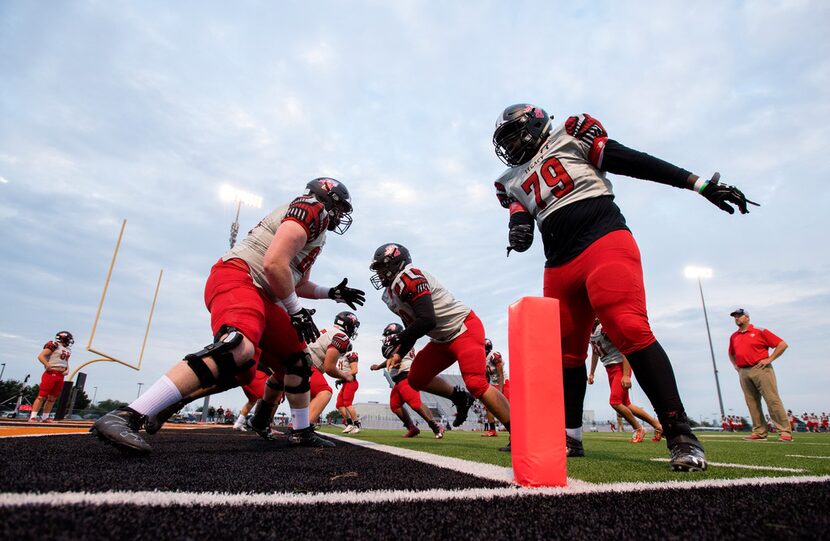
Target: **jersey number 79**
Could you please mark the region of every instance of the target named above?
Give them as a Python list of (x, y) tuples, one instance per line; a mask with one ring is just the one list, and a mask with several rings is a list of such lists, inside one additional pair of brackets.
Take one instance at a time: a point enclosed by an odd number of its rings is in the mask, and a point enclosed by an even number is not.
[[(551, 155), (540, 167), (541, 176), (547, 187), (551, 188), (550, 193), (553, 197), (558, 199), (563, 197), (572, 191), (574, 187), (573, 181), (559, 160)], [(522, 187), (525, 193), (529, 195), (533, 192), (537, 207), (541, 210), (547, 207), (546, 197), (542, 197), (542, 187), (540, 183), (539, 173), (535, 172), (522, 183)]]

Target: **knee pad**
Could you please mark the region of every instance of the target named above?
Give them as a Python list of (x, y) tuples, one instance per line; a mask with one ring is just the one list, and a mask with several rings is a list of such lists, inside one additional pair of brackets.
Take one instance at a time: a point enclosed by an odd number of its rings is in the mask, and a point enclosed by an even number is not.
[(462, 378), (468, 391), (476, 398), (480, 398), (488, 389), (491, 386), (483, 375), (462, 375)]
[[(236, 374), (248, 370), (254, 363), (252, 358), (238, 367), (235, 362), (232, 351), (243, 342), (243, 335), (235, 328), (224, 324), (219, 330), (214, 338), (214, 343), (210, 344), (198, 352), (186, 355), (184, 360), (195, 374), (204, 389), (218, 384), (222, 387), (230, 388), (236, 385), (234, 378)], [(218, 371), (218, 376), (214, 376), (204, 361), (204, 357), (210, 357), (215, 361)], [(222, 340), (218, 337), (227, 334)]]
[(293, 394), (300, 394), (310, 391), (311, 361), (310, 355), (305, 351), (301, 351), (290, 356), (286, 361), (286, 376), (290, 375), (300, 377), (302, 381), (297, 385), (284, 385), (285, 392)]
[(265, 383), (268, 387), (277, 392), (283, 392), (285, 389), (284, 382), (280, 380), (276, 381), (277, 382), (272, 382), (270, 376)]

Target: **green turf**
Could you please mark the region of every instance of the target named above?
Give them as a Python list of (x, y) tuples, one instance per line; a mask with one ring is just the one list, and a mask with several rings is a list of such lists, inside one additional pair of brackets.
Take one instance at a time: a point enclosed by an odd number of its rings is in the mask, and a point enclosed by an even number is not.
[[(586, 481), (601, 483), (639, 481), (649, 482), (670, 480), (719, 479), (773, 476), (830, 475), (830, 434), (795, 434), (795, 442), (779, 443), (773, 438), (768, 441), (754, 442), (745, 441), (737, 434), (704, 433), (698, 434), (706, 449), (709, 462), (802, 469), (801, 473), (742, 469), (712, 465), (705, 473), (678, 473), (669, 471), (667, 463), (650, 461), (654, 458), (668, 458), (665, 442), (653, 443), (647, 440), (640, 444), (631, 444), (628, 440), (631, 434), (611, 433), (586, 433), (584, 443), (587, 457), (568, 459), (568, 476)], [(423, 430), (419, 437), (408, 439), (401, 438), (402, 430), (375, 430), (365, 429), (358, 435), (349, 438), (367, 440), (387, 445), (507, 467), (511, 465), (510, 454), (497, 451), (507, 440), (507, 435), (501, 432), (497, 438), (482, 438), (480, 432), (448, 431), (443, 440), (434, 440), (429, 430)], [(322, 428), (323, 432), (339, 434), (340, 429)], [(802, 455), (826, 458), (798, 458), (785, 455)]]

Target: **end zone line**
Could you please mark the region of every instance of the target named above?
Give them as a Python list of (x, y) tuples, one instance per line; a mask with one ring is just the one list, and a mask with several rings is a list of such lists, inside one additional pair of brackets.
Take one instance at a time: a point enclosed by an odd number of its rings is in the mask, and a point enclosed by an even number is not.
[(209, 492), (112, 491), (100, 493), (73, 492), (23, 493), (0, 493), (0, 508), (11, 508), (29, 506), (57, 507), (71, 505), (130, 505), (142, 507), (198, 506), (203, 507), (223, 506), (246, 507), (250, 506), (271, 507), (282, 505), (359, 504), (429, 501), (441, 501), (541, 496), (562, 497), (577, 495), (604, 493), (626, 493), (644, 491), (745, 487), (768, 485), (785, 485), (830, 482), (830, 476), (804, 476), (800, 477), (769, 477), (691, 481), (667, 481), (647, 483), (617, 483), (605, 485), (587, 484), (557, 488), (525, 488), (516, 486), (488, 489), (434, 489), (422, 491), (390, 490), (383, 491), (319, 493), (231, 493)]
[[(731, 468), (756, 470), (784, 472), (797, 473), (801, 473), (805, 471), (804, 469), (791, 468), (768, 466), (747, 465), (743, 464), (709, 462), (708, 465), (713, 466)], [(671, 460), (667, 458), (652, 458), (648, 460), (656, 462), (668, 462)]]
[[(442, 456), (425, 452), (395, 447), (364, 440), (351, 439), (346, 437), (327, 433), (320, 433), (325, 437), (346, 443), (376, 450), (382, 452), (462, 473), (489, 480), (513, 484), (513, 469), (451, 457)], [(436, 445), (440, 445), (440, 441), (436, 441)]]

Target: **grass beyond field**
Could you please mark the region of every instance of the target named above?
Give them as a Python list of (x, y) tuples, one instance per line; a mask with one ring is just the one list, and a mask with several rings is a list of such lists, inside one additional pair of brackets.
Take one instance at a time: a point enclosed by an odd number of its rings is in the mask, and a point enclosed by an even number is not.
[[(774, 439), (758, 442), (743, 441), (743, 435), (714, 433), (697, 434), (705, 447), (710, 466), (706, 472), (689, 474), (670, 471), (665, 460), (669, 457), (664, 440), (655, 444), (647, 440), (639, 445), (629, 443), (630, 434), (618, 433), (586, 433), (583, 438), (587, 457), (570, 459), (568, 463), (568, 477), (594, 483), (635, 482), (655, 482), (673, 480), (733, 479), (755, 477), (800, 476), (830, 475), (830, 434), (795, 434), (795, 442), (781, 444)], [(507, 434), (501, 432), (497, 438), (483, 438), (480, 432), (447, 431), (443, 440), (435, 440), (428, 429), (422, 431), (419, 437), (408, 439), (402, 438), (403, 430), (378, 430), (364, 429), (360, 434), (348, 438), (372, 441), (381, 444), (506, 467), (511, 467), (510, 453), (498, 452), (498, 447), (507, 444)], [(320, 431), (338, 435), (341, 429), (323, 427)]]

